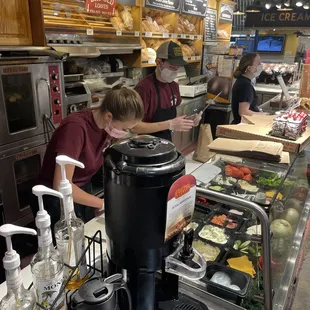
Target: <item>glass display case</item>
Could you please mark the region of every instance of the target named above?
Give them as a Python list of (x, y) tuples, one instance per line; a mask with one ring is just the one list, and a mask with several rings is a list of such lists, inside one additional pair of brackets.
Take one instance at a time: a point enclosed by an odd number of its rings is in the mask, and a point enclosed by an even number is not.
[[(195, 231), (194, 245), (205, 257), (208, 263), (206, 275), (202, 280), (193, 282), (183, 279), (182, 284), (194, 290), (196, 295), (203, 292), (206, 304), (210, 303), (209, 309), (244, 309), (248, 310), (261, 309), (289, 309), (291, 302), (290, 298), (295, 287), (297, 275), (302, 259), (303, 242), (307, 236), (306, 226), (310, 209), (310, 203), (308, 197), (309, 184), (308, 179), (308, 164), (310, 156), (310, 152), (306, 150), (296, 156), (292, 156), (290, 165), (269, 164), (251, 160), (244, 160), (240, 158), (217, 155), (207, 163), (202, 165), (192, 173), (197, 178), (197, 198), (195, 211), (191, 226)], [(240, 180), (246, 181), (250, 187), (240, 188)]]

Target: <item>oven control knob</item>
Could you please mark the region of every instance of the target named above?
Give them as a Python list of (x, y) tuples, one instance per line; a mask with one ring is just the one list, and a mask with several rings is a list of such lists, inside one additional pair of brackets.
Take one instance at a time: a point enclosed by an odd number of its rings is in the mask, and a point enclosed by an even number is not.
[(59, 92), (59, 87), (58, 86), (54, 86), (53, 89), (55, 92)]
[(58, 74), (54, 73), (53, 75), (52, 73), (52, 79), (54, 80), (58, 80), (59, 76), (58, 78)]
[(59, 99), (55, 99), (54, 102), (55, 106), (56, 105), (60, 104), (60, 100)]

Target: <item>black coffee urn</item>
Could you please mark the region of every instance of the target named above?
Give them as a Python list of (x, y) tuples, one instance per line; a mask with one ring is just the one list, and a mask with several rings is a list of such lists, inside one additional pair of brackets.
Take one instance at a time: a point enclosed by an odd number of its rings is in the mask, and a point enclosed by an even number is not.
[[(180, 309), (172, 305), (168, 308), (164, 305), (179, 299), (178, 286), (179, 275), (194, 279), (202, 278), (205, 272), (206, 264), (203, 258), (191, 246), (194, 231), (188, 230), (184, 239), (182, 230), (165, 242), (167, 202), (168, 193), (172, 184), (181, 177), (185, 175), (185, 159), (176, 149), (171, 142), (150, 136), (137, 136), (114, 144), (105, 152), (104, 167), (104, 183), (105, 217), (107, 241), (107, 254), (109, 259), (110, 273), (122, 272), (127, 276), (129, 289), (133, 300), (133, 310)], [(200, 261), (193, 262), (194, 252)], [(161, 271), (159, 279), (157, 271)]]

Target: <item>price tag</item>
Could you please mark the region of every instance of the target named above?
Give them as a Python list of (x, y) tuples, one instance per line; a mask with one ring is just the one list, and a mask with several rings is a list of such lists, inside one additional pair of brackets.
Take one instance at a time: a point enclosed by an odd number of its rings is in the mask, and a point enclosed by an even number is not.
[(200, 61), (201, 60), (201, 56), (196, 56), (196, 59)]
[(186, 38), (186, 35), (185, 34), (181, 34), (181, 38), (184, 39)]
[(145, 32), (145, 37), (152, 37), (152, 32)]
[(94, 33), (93, 29), (87, 29), (86, 31), (87, 35), (93, 35)]
[(197, 37), (198, 40), (201, 40), (202, 38), (201, 34), (200, 36), (199, 34)]
[(177, 38), (179, 36), (175, 33), (172, 33), (171, 37), (173, 38)]
[(116, 32), (116, 36), (122, 36), (122, 31), (121, 30), (117, 30)]
[(190, 40), (194, 40), (194, 35), (190, 35), (189, 39), (190, 37)]
[(154, 64), (154, 60), (153, 59), (149, 59), (148, 62), (148, 64)]
[(164, 32), (163, 34), (163, 38), (169, 38), (169, 33), (168, 32)]
[(189, 60), (189, 57), (183, 57), (184, 60), (187, 61)]
[(134, 32), (135, 37), (139, 37), (140, 36), (140, 32), (139, 31), (135, 31), (135, 34)]

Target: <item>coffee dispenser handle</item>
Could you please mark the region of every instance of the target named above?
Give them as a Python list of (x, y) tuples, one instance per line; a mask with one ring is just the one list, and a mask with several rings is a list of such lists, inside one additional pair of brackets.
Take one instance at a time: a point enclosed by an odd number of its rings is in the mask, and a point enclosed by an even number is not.
[(129, 307), (129, 308), (127, 309), (132, 310), (132, 300), (130, 292), (127, 286), (125, 280), (124, 282), (122, 274), (115, 274), (105, 279), (104, 282), (105, 283), (109, 285), (112, 285), (115, 292), (122, 289), (125, 290), (127, 295)]
[(194, 268), (190, 266), (182, 261), (182, 254), (184, 250), (184, 246), (185, 245), (181, 244), (174, 253), (168, 256), (165, 261), (165, 271), (168, 273), (174, 274), (183, 278), (194, 281), (199, 280), (205, 276), (207, 264), (203, 256), (194, 248), (192, 248), (193, 252), (191, 262), (197, 266)]

